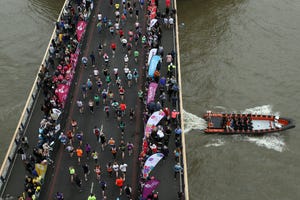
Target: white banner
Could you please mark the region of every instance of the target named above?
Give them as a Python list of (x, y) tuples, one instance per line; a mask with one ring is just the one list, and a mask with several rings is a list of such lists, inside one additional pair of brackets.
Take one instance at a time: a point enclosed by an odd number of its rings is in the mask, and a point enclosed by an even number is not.
[(157, 164), (164, 156), (162, 153), (157, 153), (152, 155), (146, 160), (146, 161), (143, 168), (143, 178), (147, 178), (150, 173), (152, 170)]

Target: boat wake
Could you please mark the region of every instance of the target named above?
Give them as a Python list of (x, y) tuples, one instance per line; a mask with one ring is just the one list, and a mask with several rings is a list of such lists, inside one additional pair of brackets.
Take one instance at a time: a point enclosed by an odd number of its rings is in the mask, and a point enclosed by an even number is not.
[(217, 139), (211, 139), (213, 140), (209, 143), (204, 146), (206, 147), (217, 147), (225, 145), (225, 141), (219, 138)]
[(272, 110), (272, 106), (270, 105), (262, 105), (264, 106), (259, 106), (251, 108), (248, 108), (243, 111), (240, 112), (244, 114), (250, 113), (251, 114), (266, 115), (278, 115), (281, 113), (277, 112), (273, 112)]
[(257, 146), (262, 147), (280, 152), (287, 150), (287, 148), (283, 138), (278, 134), (274, 133), (274, 134), (268, 136), (258, 137), (259, 138), (255, 137), (241, 136), (241, 141), (244, 141), (256, 144)]
[(184, 128), (184, 133), (188, 133), (190, 131), (194, 129), (195, 130), (204, 130), (207, 126), (207, 124), (205, 120), (200, 117), (197, 116), (184, 110), (183, 110)]

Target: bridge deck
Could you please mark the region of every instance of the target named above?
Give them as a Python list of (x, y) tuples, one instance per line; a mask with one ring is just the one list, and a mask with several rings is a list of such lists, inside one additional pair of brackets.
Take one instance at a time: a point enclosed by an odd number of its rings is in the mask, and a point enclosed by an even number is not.
[[(137, 93), (139, 89), (144, 89), (144, 85), (146, 77), (146, 73), (143, 67), (146, 60), (146, 52), (143, 47), (140, 39), (137, 48), (133, 43), (133, 52), (136, 47), (140, 54), (137, 64), (134, 62), (133, 53), (129, 56), (129, 67), (132, 72), (134, 68), (137, 68), (140, 76), (137, 83), (133, 82), (132, 88), (127, 86), (123, 69), (124, 65), (124, 56), (127, 52), (121, 45), (119, 34), (112, 36), (106, 27), (99, 33), (96, 26), (98, 20), (96, 15), (100, 13), (113, 21), (115, 20), (114, 6), (110, 6), (109, 1), (99, 0), (95, 1), (94, 8), (91, 14), (83, 41), (82, 49), (70, 94), (67, 101), (61, 124), (65, 132), (71, 128), (71, 119), (75, 119), (78, 123), (78, 131), (83, 131), (83, 145), (89, 143), (99, 154), (99, 163), (102, 170), (101, 179), (107, 182), (107, 189), (106, 193), (107, 199), (116, 199), (119, 195), (119, 190), (115, 184), (115, 174), (111, 178), (106, 171), (106, 164), (114, 160), (108, 146), (102, 152), (101, 147), (92, 132), (94, 126), (102, 127), (107, 139), (113, 137), (116, 141), (117, 148), (119, 146), (121, 138), (121, 131), (118, 127), (118, 122), (112, 107), (109, 118), (105, 117), (104, 106), (100, 100), (100, 106), (95, 106), (94, 114), (90, 112), (88, 106), (88, 100), (92, 99), (97, 90), (93, 73), (94, 69), (89, 61), (87, 68), (82, 67), (80, 60), (82, 56), (88, 57), (94, 51), (96, 58), (95, 68), (99, 69), (101, 79), (103, 83), (102, 89), (107, 87), (102, 71), (105, 65), (102, 57), (97, 55), (99, 41), (104, 45), (103, 52), (107, 52), (110, 57), (110, 61), (108, 70), (112, 76), (112, 82), (109, 89), (113, 91), (116, 100), (120, 101), (118, 90), (113, 73), (113, 68), (118, 68), (120, 77), (125, 88), (126, 93), (124, 102), (127, 106), (126, 114), (123, 119), (126, 125), (124, 137), (125, 143), (132, 141), (135, 147), (133, 155), (129, 156), (126, 150), (124, 162), (128, 164), (125, 185), (128, 184), (133, 188), (133, 199), (138, 199), (139, 189), (139, 178), (141, 167), (137, 157), (142, 149), (141, 145), (144, 132), (144, 125), (143, 114), (144, 104), (139, 101)], [(99, 183), (93, 170), (95, 165), (93, 159), (84, 155), (79, 166), (76, 154), (71, 158), (62, 145), (56, 142), (54, 151), (51, 154), (55, 164), (49, 165), (39, 199), (53, 199), (55, 193), (59, 191), (64, 193), (65, 199), (87, 199), (91, 191), (96, 195), (97, 199), (102, 199), (102, 195)], [(156, 190), (159, 194), (159, 199), (177, 199), (180, 185), (178, 176), (175, 181), (173, 167), (175, 163), (173, 152), (175, 147), (173, 130), (169, 144), (169, 156), (164, 160), (159, 163), (151, 173), (155, 177), (160, 180), (160, 184)], [(5, 189), (4, 194), (9, 194), (15, 197), (20, 195), (24, 190), (24, 175), (28, 173), (25, 169), (20, 155), (17, 155), (15, 163)], [(39, 106), (43, 104), (43, 93), (39, 94), (28, 126), (25, 133), (29, 140), (30, 146), (27, 154), (32, 154), (32, 149), (37, 142), (38, 131), (40, 122), (43, 116)], [(175, 49), (174, 44), (173, 29), (162, 26), (162, 45), (164, 48), (165, 55)], [(82, 180), (82, 191), (79, 191), (75, 184), (70, 182), (69, 166), (74, 166), (78, 175)], [(134, 10), (133, 17), (127, 16), (126, 22), (122, 27), (127, 38), (129, 30), (135, 30), (134, 26), (136, 19)], [(86, 82), (89, 77), (94, 83), (92, 90), (88, 91), (87, 98), (83, 99), (82, 96), (81, 85)], [(142, 10), (137, 3), (137, 10), (139, 10), (139, 22), (142, 28), (142, 33), (146, 33), (145, 5)], [(88, 163), (91, 172), (86, 182), (84, 179), (81, 164)], [(83, 115), (79, 111), (75, 102), (79, 99), (83, 100), (85, 109)], [(167, 65), (164, 58), (160, 72), (165, 77), (167, 73)], [(109, 45), (114, 41), (117, 45), (114, 59), (112, 57), (112, 52)], [(135, 109), (135, 116), (133, 120), (129, 120), (129, 108)], [(120, 164), (122, 160), (120, 152), (118, 152), (116, 161)], [(167, 101), (167, 105), (172, 109), (171, 102)], [(164, 5), (159, 5), (163, 13), (164, 11)], [(123, 194), (120, 199), (124, 199), (127, 197)], [(79, 143), (75, 140), (75, 149)], [(101, 93), (98, 93), (101, 98)]]

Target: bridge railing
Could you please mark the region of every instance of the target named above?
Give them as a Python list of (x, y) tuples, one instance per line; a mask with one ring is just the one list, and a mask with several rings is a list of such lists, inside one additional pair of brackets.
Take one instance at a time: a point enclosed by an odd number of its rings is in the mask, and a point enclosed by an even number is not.
[[(10, 172), (12, 168), (16, 155), (17, 150), (20, 143), (20, 140), (22, 136), (24, 136), (25, 131), (31, 116), (32, 112), (36, 102), (36, 99), (39, 93), (40, 89), (40, 81), (39, 74), (43, 66), (46, 66), (48, 62), (49, 54), (49, 49), (52, 39), (56, 40), (57, 39), (56, 30), (57, 32), (56, 26), (55, 26), (48, 45), (40, 66), (35, 78), (33, 85), (31, 89), (23, 110), (16, 128), (6, 154), (2, 163), (0, 171), (0, 185), (1, 197), (7, 181), (10, 175)], [(64, 11), (70, 0), (66, 0), (59, 15), (58, 20), (62, 17)]]

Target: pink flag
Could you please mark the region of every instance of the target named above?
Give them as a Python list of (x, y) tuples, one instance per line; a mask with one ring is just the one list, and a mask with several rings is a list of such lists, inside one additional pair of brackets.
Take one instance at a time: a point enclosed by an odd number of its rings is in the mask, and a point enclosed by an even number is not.
[(76, 32), (77, 36), (78, 43), (79, 42), (80, 42), (82, 38), (83, 33), (85, 32), (85, 27), (86, 29), (87, 23), (84, 21), (79, 21), (77, 24)]
[(151, 83), (150, 83), (148, 91), (147, 104), (153, 101), (154, 101), (154, 99), (156, 91), (158, 84), (153, 82)]

